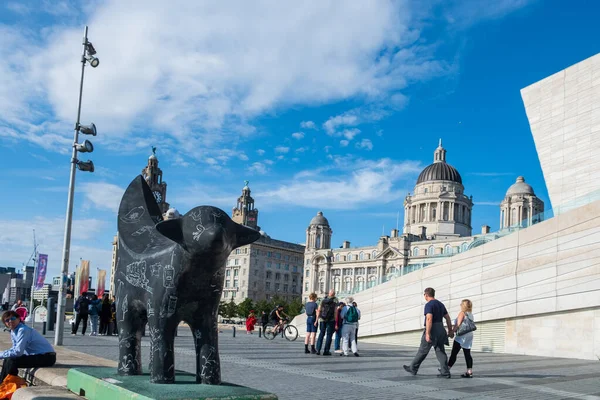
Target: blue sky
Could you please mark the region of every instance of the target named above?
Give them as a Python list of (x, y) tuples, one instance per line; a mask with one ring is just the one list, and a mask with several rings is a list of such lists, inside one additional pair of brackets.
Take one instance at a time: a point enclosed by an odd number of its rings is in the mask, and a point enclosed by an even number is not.
[(302, 243), (309, 220), (321, 209), (334, 229), (333, 246), (349, 239), (354, 247), (373, 244), (397, 225), (397, 212), (402, 226), (403, 200), (421, 170), (431, 162), (438, 139), (442, 137), (448, 161), (461, 172), (466, 193), (474, 196), (473, 231), (479, 233), (482, 223), (498, 229), (500, 200), (518, 175), (523, 175), (550, 209), (550, 205), (519, 90), (600, 51), (599, 5), (594, 2), (504, 0), (492, 1), (376, 1), (362, 2), (322, 1), (287, 4), (271, 1), (216, 3), (209, 2), (111, 1), (39, 1), (3, 2), (0, 9), (0, 163), (1, 173), (0, 266), (21, 267), (31, 254), (34, 228), (41, 252), (49, 254), (48, 277), (59, 273), (63, 239), (72, 128), (76, 117), (82, 31), (86, 23), (101, 62), (97, 69), (86, 68), (82, 122), (94, 121), (99, 128), (92, 155), (97, 172), (77, 174), (70, 271), (81, 258), (92, 260), (92, 267), (110, 269), (111, 240), (116, 231), (116, 209), (125, 186), (142, 170), (154, 144), (168, 187), (167, 200), (182, 213), (199, 204), (212, 204), (230, 212), (246, 179), (250, 181), (262, 229), (275, 238)]

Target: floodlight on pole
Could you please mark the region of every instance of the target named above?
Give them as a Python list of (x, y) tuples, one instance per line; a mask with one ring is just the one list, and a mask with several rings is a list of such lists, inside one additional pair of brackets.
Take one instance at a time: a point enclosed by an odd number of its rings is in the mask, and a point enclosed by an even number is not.
[(61, 275), (61, 284), (57, 304), (55, 336), (54, 345), (59, 346), (63, 344), (63, 340), (67, 287), (67, 281), (69, 270), (70, 248), (72, 221), (76, 169), (88, 172), (94, 172), (94, 166), (93, 162), (89, 160), (84, 162), (77, 160), (77, 152), (93, 152), (93, 144), (87, 140), (82, 144), (78, 144), (78, 139), (79, 133), (96, 136), (97, 132), (95, 124), (91, 124), (86, 126), (80, 124), (83, 86), (85, 66), (88, 61), (93, 68), (99, 66), (99, 59), (95, 57), (96, 51), (94, 47), (87, 37), (89, 27), (85, 26), (83, 42), (83, 51), (81, 59), (81, 75), (77, 116), (74, 132), (74, 136), (72, 152), (69, 187), (65, 225), (64, 242)]
[(92, 143), (88, 140), (85, 140), (84, 143), (79, 143), (75, 144), (75, 146), (78, 152), (83, 153), (88, 153), (93, 152), (94, 148)]

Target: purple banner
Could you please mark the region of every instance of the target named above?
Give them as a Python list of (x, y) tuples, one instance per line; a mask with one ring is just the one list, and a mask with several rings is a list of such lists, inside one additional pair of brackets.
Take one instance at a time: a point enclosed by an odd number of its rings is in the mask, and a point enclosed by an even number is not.
[(48, 256), (44, 254), (39, 254), (38, 259), (38, 264), (35, 277), (34, 276), (35, 284), (35, 290), (41, 289), (44, 285), (47, 269), (47, 264)]

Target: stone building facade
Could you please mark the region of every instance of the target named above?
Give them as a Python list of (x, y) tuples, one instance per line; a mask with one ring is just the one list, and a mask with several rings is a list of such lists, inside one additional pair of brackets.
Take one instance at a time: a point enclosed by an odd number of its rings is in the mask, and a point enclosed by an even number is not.
[[(404, 201), (404, 218), (403, 235), (395, 229), (388, 235), (381, 236), (376, 245), (352, 248), (349, 241), (344, 241), (341, 248), (331, 248), (332, 229), (321, 211), (312, 219), (307, 229), (302, 295), (304, 301), (312, 291), (322, 298), (332, 287), (339, 294), (356, 293), (391, 279), (426, 267), (436, 262), (482, 244), (502, 234), (496, 233), (491, 234), (489, 226), (482, 226), (480, 234), (472, 234), (471, 220), (473, 203), (472, 196), (465, 195), (461, 177), (458, 171), (446, 162), (446, 152), (440, 140), (439, 146), (434, 150), (434, 162), (423, 170), (417, 180), (413, 194), (408, 194)], [(520, 176), (516, 183), (510, 187), (501, 205), (501, 215), (506, 215), (509, 210), (516, 209), (519, 214), (529, 218), (509, 220), (500, 229), (517, 229), (541, 221), (537, 212), (543, 212), (543, 202), (535, 196), (533, 189)]]
[[(270, 300), (276, 296), (288, 301), (301, 297), (302, 289), (302, 278), (305, 250), (305, 246), (280, 240), (273, 239), (262, 230), (260, 239), (253, 243), (234, 250), (228, 258), (225, 273), (223, 300), (228, 301), (232, 300), (237, 303), (249, 298), (254, 301), (263, 300)], [(232, 219), (237, 222), (259, 230), (258, 221), (258, 211), (254, 206), (254, 201), (250, 195), (251, 191), (246, 180), (242, 195), (238, 198), (237, 205), (232, 211)]]

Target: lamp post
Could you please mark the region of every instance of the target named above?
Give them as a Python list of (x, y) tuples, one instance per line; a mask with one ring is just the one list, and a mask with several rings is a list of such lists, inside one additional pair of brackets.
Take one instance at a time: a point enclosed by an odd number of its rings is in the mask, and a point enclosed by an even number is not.
[(99, 59), (95, 57), (96, 51), (91, 42), (87, 39), (88, 27), (84, 28), (83, 51), (81, 59), (81, 75), (77, 116), (75, 127), (74, 138), (71, 162), (69, 187), (65, 225), (63, 256), (61, 275), (62, 282), (59, 291), (57, 310), (55, 336), (54, 344), (58, 346), (63, 344), (63, 336), (65, 312), (66, 300), (66, 287), (69, 265), (71, 233), (75, 179), (76, 169), (89, 172), (94, 172), (94, 166), (93, 162), (89, 160), (85, 162), (77, 160), (77, 152), (93, 152), (93, 145), (87, 140), (82, 144), (78, 144), (79, 133), (96, 136), (96, 127), (93, 123), (87, 126), (80, 125), (80, 119), (84, 76), (85, 66), (88, 61), (93, 68), (99, 66)]

